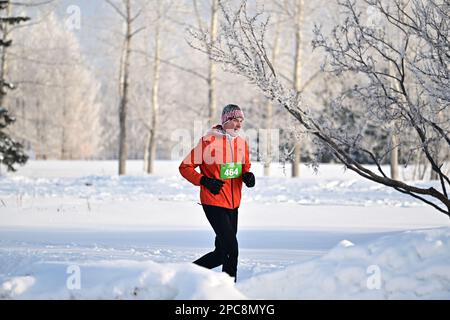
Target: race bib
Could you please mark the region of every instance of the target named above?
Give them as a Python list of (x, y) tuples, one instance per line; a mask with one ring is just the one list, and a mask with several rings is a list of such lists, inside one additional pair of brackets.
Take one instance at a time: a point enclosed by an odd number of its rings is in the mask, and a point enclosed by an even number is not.
[(242, 172), (242, 163), (228, 163), (224, 164), (221, 164), (221, 166), (220, 175), (221, 179), (226, 179), (237, 178), (241, 176)]

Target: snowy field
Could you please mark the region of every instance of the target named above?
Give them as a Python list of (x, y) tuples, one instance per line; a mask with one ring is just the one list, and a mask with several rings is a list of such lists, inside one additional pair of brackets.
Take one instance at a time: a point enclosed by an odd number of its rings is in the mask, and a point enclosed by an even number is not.
[(32, 161), (25, 167), (0, 177), (0, 299), (313, 299), (450, 299), (450, 221), (447, 216), (409, 197), (382, 186), (363, 180), (351, 172), (345, 172), (341, 165), (322, 165), (317, 176), (307, 167), (301, 167), (301, 179), (286, 178), (291, 169), (274, 163), (271, 177), (262, 177), (262, 167), (255, 163), (252, 168), (257, 177), (256, 188), (245, 189), (239, 215), (239, 234), (240, 253), (237, 284), (219, 269), (207, 270), (189, 263), (213, 248), (214, 235), (198, 203), (198, 189), (182, 179), (178, 172), (178, 162), (160, 161), (156, 163), (156, 175), (150, 176), (142, 175), (142, 162), (128, 161), (128, 176), (117, 177), (117, 162), (96, 162)]

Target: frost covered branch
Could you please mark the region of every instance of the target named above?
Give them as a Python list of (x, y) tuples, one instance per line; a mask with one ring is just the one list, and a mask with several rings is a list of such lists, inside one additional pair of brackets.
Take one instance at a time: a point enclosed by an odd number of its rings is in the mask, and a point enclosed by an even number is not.
[[(449, 0), (437, 0), (429, 1), (415, 0), (406, 4), (397, 0), (387, 7), (382, 0), (364, 0), (365, 4), (375, 9), (383, 20), (381, 26), (366, 25), (361, 13), (354, 2), (347, 0), (338, 2), (346, 14), (345, 20), (335, 28), (329, 37), (324, 36), (319, 28), (315, 29), (314, 47), (323, 49), (328, 60), (324, 70), (336, 75), (351, 74), (358, 80), (353, 87), (317, 111), (311, 111), (302, 101), (300, 93), (285, 86), (277, 76), (264, 43), (269, 19), (263, 12), (248, 13), (247, 1), (243, 0), (238, 8), (232, 9), (225, 0), (220, 2), (223, 17), (218, 39), (214, 42), (209, 41), (207, 33), (191, 30), (190, 44), (224, 66), (226, 70), (243, 76), (258, 87), (264, 95), (283, 106), (314, 138), (319, 150), (330, 153), (348, 168), (363, 177), (419, 199), (441, 212), (450, 215), (450, 202), (447, 191), (450, 184), (449, 178), (441, 169), (448, 158), (450, 142), (449, 135), (449, 56), (448, 51)], [(423, 153), (441, 182), (441, 190), (431, 187), (419, 187), (388, 177), (381, 168), (383, 158), (396, 146), (388, 145), (377, 145), (378, 151), (365, 140), (369, 129), (407, 136), (409, 140), (401, 144), (406, 153), (419, 151)], [(356, 155), (366, 153), (379, 170), (374, 171), (358, 161)], [(337, 127), (334, 118), (346, 114), (350, 120), (343, 127)], [(331, 110), (327, 115), (322, 111), (327, 108)]]

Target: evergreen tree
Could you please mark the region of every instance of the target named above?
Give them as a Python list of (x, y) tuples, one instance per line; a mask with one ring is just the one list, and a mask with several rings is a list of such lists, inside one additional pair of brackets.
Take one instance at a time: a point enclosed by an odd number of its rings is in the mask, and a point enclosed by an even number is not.
[(0, 164), (3, 164), (7, 166), (8, 171), (15, 171), (14, 164), (25, 164), (28, 158), (24, 151), (23, 145), (13, 140), (6, 131), (6, 128), (14, 122), (15, 118), (10, 115), (7, 109), (3, 106), (4, 98), (7, 93), (6, 89), (15, 89), (14, 85), (5, 80), (6, 56), (7, 48), (11, 46), (12, 40), (8, 38), (8, 26), (14, 25), (29, 20), (29, 17), (17, 16), (10, 16), (11, 9), (9, 0), (0, 0), (0, 46), (1, 50), (0, 73)]

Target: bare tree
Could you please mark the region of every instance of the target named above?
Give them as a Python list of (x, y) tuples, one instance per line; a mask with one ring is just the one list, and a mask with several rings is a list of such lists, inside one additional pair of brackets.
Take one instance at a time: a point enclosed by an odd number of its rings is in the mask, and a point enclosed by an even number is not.
[[(209, 112), (208, 115), (208, 121), (209, 125), (213, 125), (216, 120), (217, 110), (216, 83), (216, 68), (215, 61), (211, 58), (209, 58), (208, 64), (208, 68), (206, 80), (208, 88), (208, 98), (207, 103)], [(209, 41), (213, 42), (217, 39), (218, 23), (218, 0), (211, 0), (210, 11), (210, 18), (209, 29), (208, 33), (210, 36)], [(198, 28), (201, 32), (206, 32), (203, 20), (199, 11), (197, 0), (193, 0), (193, 4), (197, 22)], [(210, 55), (208, 53), (208, 58)]]
[[(392, 188), (422, 201), (443, 213), (450, 216), (450, 202), (447, 191), (450, 184), (449, 177), (441, 170), (444, 164), (439, 154), (433, 151), (432, 145), (437, 145), (448, 153), (450, 144), (449, 131), (450, 122), (448, 105), (450, 101), (449, 84), (449, 28), (448, 1), (431, 1), (413, 0), (409, 11), (404, 10), (397, 0), (389, 7), (385, 7), (381, 0), (366, 0), (367, 4), (374, 7), (388, 23), (397, 28), (402, 35), (402, 41), (398, 47), (394, 46), (384, 32), (365, 25), (354, 3), (346, 0), (339, 3), (345, 14), (345, 21), (334, 29), (329, 40), (317, 28), (314, 46), (325, 50), (328, 58), (328, 70), (338, 75), (347, 73), (365, 75), (365, 82), (359, 83), (330, 103), (335, 113), (347, 113), (355, 119), (353, 126), (335, 127), (332, 117), (325, 118), (320, 111), (312, 111), (302, 102), (300, 93), (285, 86), (279, 79), (265, 47), (265, 35), (269, 19), (259, 13), (249, 16), (245, 0), (235, 11), (220, 1), (224, 20), (218, 39), (206, 48), (200, 45), (207, 42), (207, 35), (199, 33), (192, 33), (193, 38), (198, 40), (198, 48), (232, 71), (244, 76), (257, 85), (264, 94), (279, 103), (297, 120), (322, 148), (318, 154), (330, 154), (352, 171), (367, 179)], [(373, 146), (364, 143), (365, 131), (369, 124), (375, 125), (378, 130), (410, 132), (409, 151), (423, 153), (440, 179), (440, 190), (433, 186), (426, 187), (417, 186), (388, 177), (380, 163), (392, 149), (391, 145), (385, 146), (381, 145)], [(377, 171), (356, 160), (359, 153), (368, 154)], [(413, 42), (419, 44), (411, 55), (405, 53)], [(393, 62), (395, 73), (391, 75), (385, 65), (389, 62)], [(391, 78), (399, 83), (401, 91), (393, 87)], [(409, 86), (409, 77), (414, 85)], [(382, 148), (377, 153), (375, 148)], [(391, 126), (395, 120), (396, 126)]]
[(151, 99), (152, 111), (150, 115), (149, 133), (144, 154), (144, 170), (150, 174), (154, 172), (154, 163), (156, 156), (156, 137), (158, 132), (159, 122), (159, 89), (160, 85), (161, 51), (161, 27), (163, 16), (161, 0), (157, 0), (155, 5), (156, 17), (154, 24), (154, 48), (153, 73)]
[(119, 76), (120, 82), (120, 93), (119, 116), (119, 169), (118, 171), (119, 175), (126, 174), (126, 162), (128, 154), (127, 139), (127, 125), (126, 127), (128, 108), (128, 102), (130, 70), (130, 59), (132, 47), (131, 46), (133, 37), (137, 35), (143, 28), (134, 29), (133, 24), (142, 12), (142, 8), (132, 15), (131, 0), (124, 0), (123, 6), (121, 6), (111, 0), (105, 0), (116, 12), (123, 19), (125, 31), (123, 42), (123, 48), (121, 60)]

